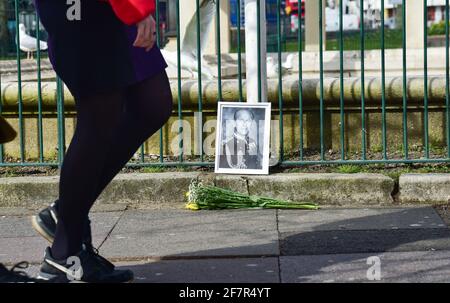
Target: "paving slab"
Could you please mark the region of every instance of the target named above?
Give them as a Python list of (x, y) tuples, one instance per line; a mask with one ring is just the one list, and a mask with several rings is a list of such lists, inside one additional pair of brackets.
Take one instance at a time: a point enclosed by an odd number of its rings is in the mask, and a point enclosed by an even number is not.
[[(32, 227), (30, 219), (30, 216), (0, 216), (0, 238), (19, 237), (31, 237), (39, 235)], [(122, 213), (120, 212), (111, 212), (107, 213), (93, 213), (89, 215), (92, 221), (92, 233), (95, 235), (101, 235), (108, 234), (112, 228), (119, 219)]]
[(278, 216), (279, 232), (285, 232), (323, 230), (354, 230), (415, 229), (446, 228), (446, 224), (432, 207), (424, 207), (396, 208), (351, 209), (323, 209), (316, 211), (294, 210), (279, 210)]
[[(44, 208), (45, 205), (40, 206), (42, 207), (36, 208), (14, 207), (0, 207), (0, 217), (19, 216), (30, 216), (34, 215)], [(92, 213), (99, 212), (119, 212), (123, 211), (127, 209), (127, 204), (101, 204), (95, 203), (90, 212)]]
[(431, 229), (426, 229), (377, 230), (347, 230), (343, 231), (323, 230), (300, 232), (280, 233), (280, 245), (281, 255), (316, 255), (327, 254), (360, 253), (398, 251), (419, 251), (450, 250), (450, 229), (444, 228)]
[[(215, 259), (183, 260), (142, 261), (138, 262), (116, 262), (115, 265), (120, 269), (129, 269), (133, 271), (135, 276), (134, 283), (279, 283), (279, 275), (278, 258), (274, 257), (268, 257), (266, 258), (249, 258)], [(39, 265), (32, 265), (25, 271), (31, 276), (36, 276), (39, 271)]]
[[(450, 283), (450, 251), (435, 251), (431, 252), (403, 252), (372, 254), (347, 254), (329, 255), (280, 257), (281, 283), (299, 283), (303, 282), (312, 283), (319, 283), (374, 282), (431, 283), (429, 282)], [(369, 270), (369, 277), (376, 278), (373, 270), (377, 267), (376, 264), (379, 264), (380, 274), (380, 280), (369, 280), (367, 274)], [(379, 258), (379, 262), (373, 259), (367, 264), (369, 256)]]
[(17, 263), (22, 261), (33, 262), (41, 262), (44, 256), (45, 249), (49, 244), (46, 240), (41, 237), (35, 237), (20, 237), (0, 238), (0, 263), (10, 264)]
[(441, 250), (450, 249), (450, 230), (432, 207), (412, 207), (406, 208), (344, 209), (328, 209), (316, 211), (286, 210), (279, 210), (278, 215), (281, 255), (314, 255), (327, 254), (399, 251)]
[(109, 212), (105, 213), (91, 213), (90, 216), (92, 227), (92, 234), (95, 235), (105, 235), (111, 232), (112, 229), (118, 222), (123, 213), (124, 212)]
[(131, 263), (129, 262), (117, 263), (118, 266), (130, 269), (135, 273), (135, 282), (148, 283), (278, 283), (279, 279), (278, 258), (274, 257), (266, 258), (246, 258), (224, 259), (177, 260), (166, 260), (147, 263)]
[(17, 216), (23, 216), (32, 215), (36, 213), (36, 210), (31, 209), (23, 207), (0, 207), (0, 217)]
[(100, 250), (108, 257), (121, 258), (126, 258), (166, 256), (266, 256), (279, 254), (278, 239), (278, 234), (276, 226), (276, 210), (239, 210), (201, 211), (195, 212), (187, 210), (162, 210), (149, 212), (141, 211), (127, 211), (123, 216), (109, 237)]
[(37, 236), (37, 234), (34, 230), (31, 225), (30, 216), (0, 216), (0, 238), (21, 237), (30, 237)]
[[(15, 217), (10, 217), (0, 218), (0, 263), (5, 263), (9, 264), (19, 262), (25, 260), (29, 262), (38, 262), (42, 261), (45, 249), (50, 243), (41, 237), (33, 230), (29, 221), (29, 217)], [(115, 212), (91, 214), (93, 238), (94, 245), (99, 246), (106, 238), (108, 234), (120, 217), (121, 213)]]

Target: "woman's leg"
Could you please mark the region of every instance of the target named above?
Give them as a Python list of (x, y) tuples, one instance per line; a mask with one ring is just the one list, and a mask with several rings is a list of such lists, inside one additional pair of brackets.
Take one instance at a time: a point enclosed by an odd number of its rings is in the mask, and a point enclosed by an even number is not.
[[(141, 145), (167, 122), (172, 112), (173, 103), (169, 80), (165, 71), (164, 71), (152, 77), (130, 87), (124, 94), (125, 111), (121, 113), (120, 121), (114, 130), (114, 135), (106, 153), (104, 155), (105, 159), (100, 177), (96, 188), (93, 193), (89, 206), (90, 208), (104, 189), (131, 158)], [(84, 230), (84, 239), (91, 238), (89, 224), (84, 224), (86, 230)], [(60, 214), (60, 201), (57, 201), (55, 206)], [(86, 215), (85, 220), (89, 220)], [(81, 237), (78, 233), (77, 237)]]
[(96, 200), (103, 190), (132, 157), (141, 145), (165, 124), (171, 115), (173, 103), (169, 80), (165, 71), (132, 86), (127, 90), (125, 98), (125, 111), (111, 144), (98, 186), (94, 195), (92, 203)]
[(122, 115), (124, 95), (122, 92), (115, 92), (80, 99), (76, 101), (77, 115), (77, 122), (75, 132), (63, 162), (60, 175), (58, 210), (58, 220), (55, 238), (52, 248), (53, 257), (57, 259), (63, 259), (76, 254), (81, 250), (84, 226), (101, 178), (108, 152), (109, 152), (114, 133)]

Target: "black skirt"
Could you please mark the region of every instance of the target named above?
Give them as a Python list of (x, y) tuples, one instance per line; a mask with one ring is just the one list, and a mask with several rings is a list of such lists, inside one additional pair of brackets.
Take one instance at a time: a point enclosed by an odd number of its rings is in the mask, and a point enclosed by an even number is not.
[(132, 46), (137, 34), (137, 27), (124, 25), (117, 17), (108, 3), (95, 0), (81, 0), (80, 20), (68, 20), (67, 13), (70, 6), (64, 1), (56, 0), (35, 0), (36, 8), (41, 21), (48, 33), (48, 46), (49, 58), (57, 75), (62, 79), (75, 98), (80, 98), (99, 93), (109, 92), (123, 88), (143, 80), (162, 71), (167, 65), (159, 49), (156, 45), (147, 53), (144, 48), (140, 48)]

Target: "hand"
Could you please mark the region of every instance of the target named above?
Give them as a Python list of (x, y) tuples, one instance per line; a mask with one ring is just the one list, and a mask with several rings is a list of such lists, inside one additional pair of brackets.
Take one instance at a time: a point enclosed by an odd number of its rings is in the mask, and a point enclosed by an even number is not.
[(153, 47), (156, 40), (156, 23), (152, 15), (149, 15), (148, 17), (138, 23), (137, 24), (138, 31), (136, 39), (133, 44), (133, 46), (138, 47), (146, 48), (147, 53), (152, 47)]

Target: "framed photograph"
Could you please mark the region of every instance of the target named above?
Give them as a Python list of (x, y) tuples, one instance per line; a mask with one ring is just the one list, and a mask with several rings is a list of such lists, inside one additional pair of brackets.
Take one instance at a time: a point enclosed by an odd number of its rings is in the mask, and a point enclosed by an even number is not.
[(215, 173), (246, 174), (269, 174), (269, 156), (271, 109), (271, 103), (267, 102), (256, 103), (232, 102), (218, 102), (216, 137)]

